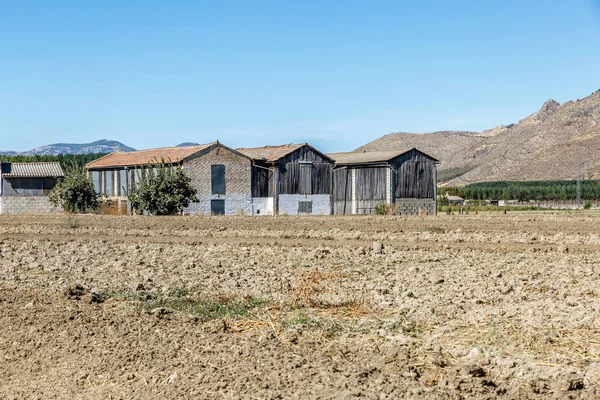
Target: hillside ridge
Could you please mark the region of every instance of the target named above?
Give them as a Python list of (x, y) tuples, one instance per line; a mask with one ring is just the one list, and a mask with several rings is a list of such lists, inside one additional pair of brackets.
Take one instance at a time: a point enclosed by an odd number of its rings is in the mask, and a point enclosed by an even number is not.
[(538, 110), (514, 124), (497, 126), (480, 132), (450, 131), (417, 134), (400, 132), (390, 133), (356, 149), (362, 151), (410, 147), (415, 147), (440, 160), (442, 164), (438, 167), (440, 180), (443, 184), (460, 186), (476, 182), (510, 180), (520, 181), (529, 180), (554, 180), (575, 179), (584, 171), (588, 179), (600, 179), (600, 90), (578, 101), (569, 101), (562, 104), (552, 99), (546, 100)]

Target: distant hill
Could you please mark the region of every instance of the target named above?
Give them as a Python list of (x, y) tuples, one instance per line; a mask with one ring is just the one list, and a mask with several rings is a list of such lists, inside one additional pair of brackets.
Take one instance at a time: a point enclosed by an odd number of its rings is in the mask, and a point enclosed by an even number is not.
[(27, 156), (40, 155), (80, 154), (111, 153), (117, 151), (124, 151), (122, 152), (134, 151), (135, 149), (127, 146), (120, 142), (112, 140), (103, 139), (95, 142), (82, 144), (64, 143), (60, 143), (43, 146), (27, 151), (22, 152), (6, 151), (0, 151), (0, 154), (12, 156), (21, 155)]
[(397, 133), (386, 135), (361, 147), (356, 150), (372, 150), (411, 147), (415, 147), (440, 160), (439, 179), (449, 185), (464, 185), (475, 182), (513, 180), (517, 181), (532, 180), (555, 180), (576, 179), (578, 174), (587, 179), (600, 179), (600, 90), (583, 99), (567, 102), (562, 105), (552, 99), (545, 102), (539, 110), (515, 124), (503, 125), (481, 132), (441, 132), (421, 134)]
[(199, 143), (191, 142), (185, 142), (175, 146), (178, 147), (192, 147), (201, 145)]

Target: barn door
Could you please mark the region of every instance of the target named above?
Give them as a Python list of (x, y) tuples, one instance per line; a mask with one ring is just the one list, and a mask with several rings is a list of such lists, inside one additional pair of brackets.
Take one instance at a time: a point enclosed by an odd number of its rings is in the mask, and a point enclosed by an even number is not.
[(299, 189), (298, 194), (308, 195), (312, 194), (312, 174), (313, 164), (309, 162), (301, 162), (300, 164), (299, 185)]

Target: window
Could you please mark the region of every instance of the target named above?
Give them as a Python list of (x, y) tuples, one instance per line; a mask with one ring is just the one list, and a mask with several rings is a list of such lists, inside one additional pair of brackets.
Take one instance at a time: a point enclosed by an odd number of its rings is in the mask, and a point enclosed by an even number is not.
[(104, 190), (104, 194), (107, 196), (113, 196), (114, 194), (114, 182), (113, 180), (114, 174), (112, 170), (108, 170), (110, 171), (105, 171)]
[(312, 213), (312, 205), (313, 205), (312, 201), (301, 201), (299, 202), (298, 211), (300, 213)]
[(93, 183), (95, 192), (97, 193), (101, 193), (101, 186), (100, 175), (100, 171), (91, 171), (91, 179)]
[(211, 194), (225, 194), (225, 165), (211, 165)]
[(127, 177), (127, 170), (123, 169), (119, 171), (119, 187), (118, 185), (119, 193), (117, 193), (121, 196), (127, 196), (129, 191), (129, 183)]
[(211, 214), (214, 215), (224, 215), (225, 213), (225, 201), (223, 200), (211, 200)]

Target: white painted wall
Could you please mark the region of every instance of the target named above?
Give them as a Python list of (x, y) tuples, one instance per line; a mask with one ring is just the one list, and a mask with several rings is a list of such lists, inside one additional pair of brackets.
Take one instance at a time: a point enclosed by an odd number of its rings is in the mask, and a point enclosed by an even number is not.
[(283, 194), (279, 196), (279, 215), (299, 215), (298, 210), (298, 203), (301, 201), (313, 201), (312, 210), (312, 215), (331, 215), (331, 199), (329, 194), (321, 195), (312, 195), (290, 194)]
[(252, 206), (253, 210), (253, 215), (274, 215), (274, 197), (267, 197), (265, 198), (253, 198), (253, 202)]
[(183, 211), (192, 215), (211, 215), (211, 200), (225, 200), (225, 215), (235, 215), (241, 213), (245, 215), (252, 215), (252, 198), (248, 195), (242, 194), (212, 195), (196, 195), (199, 201), (199, 202), (192, 203)]

